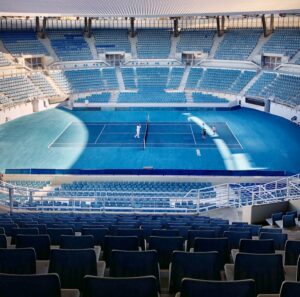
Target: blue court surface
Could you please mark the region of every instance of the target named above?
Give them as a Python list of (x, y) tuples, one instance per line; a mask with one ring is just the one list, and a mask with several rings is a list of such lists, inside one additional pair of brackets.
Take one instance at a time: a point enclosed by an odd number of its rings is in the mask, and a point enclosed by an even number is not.
[[(217, 145), (214, 141), (217, 137), (221, 138), (228, 147), (234, 149), (241, 149), (241, 145), (231, 131), (227, 124), (222, 122), (210, 122), (200, 126), (195, 123), (157, 122), (153, 123), (149, 122), (141, 124), (141, 129), (139, 138), (135, 138), (137, 123), (133, 122), (129, 123), (105, 122), (107, 123), (84, 123), (88, 132), (88, 139), (86, 143), (82, 137), (78, 137), (80, 134), (80, 127), (81, 123), (75, 122), (71, 122), (58, 136), (55, 140), (49, 147), (72, 147), (76, 146), (95, 147), (140, 147), (144, 148), (151, 147), (163, 147), (206, 148), (213, 148), (217, 149)], [(215, 126), (215, 132), (209, 131)], [(204, 128), (207, 132), (205, 136), (203, 134)]]
[[(148, 168), (159, 169), (253, 171), (285, 171), (289, 173), (295, 173), (300, 172), (300, 127), (282, 118), (246, 108), (231, 111), (209, 110), (160, 110), (86, 111), (72, 111), (62, 108), (57, 108), (23, 117), (0, 126), (0, 170), (32, 168), (41, 169), (83, 169), (87, 170), (102, 169), (139, 169)], [(140, 139), (134, 139), (137, 122), (142, 124)], [(149, 116), (149, 120), (146, 146), (145, 150), (143, 143), (145, 137), (146, 123)], [(204, 126), (207, 132), (206, 138), (202, 139), (202, 130)], [(212, 126), (216, 126), (216, 134), (212, 133)]]

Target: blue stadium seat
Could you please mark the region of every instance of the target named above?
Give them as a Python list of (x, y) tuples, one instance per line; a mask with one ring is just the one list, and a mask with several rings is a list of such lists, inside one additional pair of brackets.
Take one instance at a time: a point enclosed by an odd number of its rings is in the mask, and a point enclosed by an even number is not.
[(286, 241), (285, 250), (285, 265), (297, 265), (298, 259), (300, 255), (300, 241), (296, 240), (288, 240)]
[(245, 239), (241, 239), (240, 242), (239, 248), (239, 252), (245, 253), (262, 254), (268, 254), (275, 253), (275, 248), (274, 241), (271, 239), (259, 240)]
[(272, 239), (274, 242), (274, 246), (276, 250), (284, 250), (287, 239), (288, 239), (287, 234), (273, 233), (269, 233), (261, 232), (259, 238), (262, 239)]

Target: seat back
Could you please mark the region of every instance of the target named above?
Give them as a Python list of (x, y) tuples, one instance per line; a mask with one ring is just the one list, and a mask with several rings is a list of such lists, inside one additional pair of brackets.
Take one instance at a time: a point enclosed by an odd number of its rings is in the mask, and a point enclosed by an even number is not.
[(23, 234), (34, 235), (38, 235), (39, 233), (39, 232), (38, 228), (14, 228), (13, 227), (12, 232), (11, 244), (15, 244), (16, 243), (16, 239), (17, 235)]
[(49, 234), (51, 242), (51, 245), (60, 245), (61, 237), (63, 235), (75, 235), (74, 230), (71, 228), (48, 228), (47, 231), (48, 235)]
[(101, 296), (110, 297), (157, 297), (158, 295), (157, 282), (154, 276), (149, 276), (144, 277), (116, 278), (110, 278), (106, 277), (102, 278), (90, 276), (86, 276), (84, 279), (84, 297), (98, 297), (101, 291)]
[(50, 254), (49, 273), (56, 273), (59, 275), (61, 283), (61, 287), (68, 289), (75, 288), (81, 290), (83, 286), (83, 279), (85, 275), (97, 275), (97, 267), (96, 254), (93, 249), (78, 249), (74, 250), (68, 249), (53, 249)]
[(149, 249), (152, 250), (156, 250), (158, 254), (158, 259), (160, 266), (161, 269), (168, 269), (173, 251), (183, 251), (184, 249), (183, 244), (184, 246), (184, 241), (183, 237), (166, 237), (150, 236), (149, 239)]
[(201, 238), (215, 238), (216, 236), (216, 234), (214, 230), (189, 230), (188, 232), (187, 247), (187, 251), (194, 247), (194, 240), (196, 237)]
[(229, 231), (225, 231), (224, 233), (224, 237), (228, 238), (229, 244), (229, 249), (237, 249), (239, 248), (240, 240), (243, 239), (252, 239), (251, 231), (250, 233), (249, 231), (243, 232)]
[(36, 257), (35, 252), (33, 248), (25, 248), (23, 249), (0, 249), (0, 273), (13, 274), (36, 274)]
[(111, 254), (110, 277), (130, 277), (147, 276), (151, 275), (155, 277), (159, 284), (159, 275), (158, 256), (156, 251), (125, 251), (113, 250)]
[(4, 234), (0, 234), (0, 248), (7, 248), (7, 239), (5, 235)]
[(230, 281), (212, 281), (198, 280), (186, 278), (182, 281), (180, 297), (200, 297), (198, 296), (205, 297), (256, 297), (255, 288), (255, 282), (252, 280)]
[(283, 213), (281, 212), (277, 213), (273, 213), (271, 217), (272, 219), (272, 224), (275, 225), (276, 225), (276, 221), (282, 220)]
[(116, 230), (116, 235), (119, 236), (137, 236), (139, 240), (139, 245), (144, 251), (146, 247), (145, 244), (145, 239), (144, 230), (142, 229), (125, 229), (121, 228)]
[(80, 236), (70, 235), (62, 235), (61, 237), (60, 248), (65, 249), (85, 249), (94, 248), (94, 239), (92, 235), (84, 235)]
[(230, 255), (228, 238), (195, 238), (194, 243), (194, 251), (197, 252), (207, 252), (216, 251), (219, 253), (221, 264), (221, 268), (223, 271), (225, 263), (229, 263), (230, 261)]
[(264, 254), (270, 254), (275, 253), (274, 241), (271, 239), (261, 240), (241, 239), (239, 249), (239, 251), (245, 253)]
[(221, 265), (220, 258), (218, 252), (196, 252), (192, 253), (186, 252), (179, 252), (175, 251), (177, 252), (173, 252), (171, 260), (170, 277), (170, 282), (169, 292), (174, 293), (179, 292), (182, 279), (187, 277), (190, 278), (209, 280), (220, 280), (220, 269)]
[(174, 237), (179, 236), (179, 231), (175, 229), (153, 229), (151, 233), (151, 236), (169, 237)]
[(285, 248), (285, 265), (297, 265), (298, 260), (300, 253), (300, 241), (292, 241), (288, 240), (286, 243)]
[(257, 294), (274, 294), (279, 293), (280, 288), (281, 284), (284, 280), (284, 275), (282, 259), (282, 255), (278, 254), (256, 254), (238, 253), (236, 257), (234, 269), (234, 279), (237, 280), (250, 279), (254, 279), (256, 283), (256, 288)]
[(109, 234), (109, 229), (107, 228), (82, 228), (81, 233), (82, 231), (82, 235), (92, 235), (94, 238), (94, 245), (98, 245), (102, 247), (104, 246), (104, 240), (105, 236)]
[(283, 223), (283, 228), (291, 228), (296, 226), (295, 218), (295, 214), (290, 214), (288, 215), (283, 215), (282, 219)]
[(50, 239), (49, 235), (44, 234), (42, 235), (18, 235), (16, 239), (16, 248), (27, 248), (31, 247), (34, 248), (36, 255), (36, 259), (39, 260), (47, 260), (49, 259), (50, 251)]
[(61, 297), (60, 284), (59, 278), (57, 274), (29, 275), (18, 275), (4, 274), (0, 274), (0, 296), (3, 297), (57, 297)]
[(262, 228), (259, 230), (259, 234), (262, 233), (282, 233), (282, 229), (278, 228)]
[(106, 265), (109, 266), (110, 264), (110, 258), (111, 252), (113, 249), (118, 250), (137, 251), (139, 248), (138, 237), (136, 236), (105, 236), (103, 253), (103, 257), (106, 262)]
[(275, 250), (284, 250), (287, 239), (287, 234), (273, 233), (267, 233), (261, 232), (259, 238), (262, 239), (271, 239), (275, 242), (274, 243)]
[(291, 297), (300, 296), (300, 283), (298, 282), (284, 281), (282, 284), (280, 292), (280, 297)]

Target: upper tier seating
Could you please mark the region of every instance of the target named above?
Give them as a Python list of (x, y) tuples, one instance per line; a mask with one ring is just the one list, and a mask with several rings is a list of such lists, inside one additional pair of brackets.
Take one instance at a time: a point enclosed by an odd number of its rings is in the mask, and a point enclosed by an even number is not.
[(112, 94), (108, 93), (104, 92), (105, 93), (98, 94), (94, 94), (84, 97), (79, 98), (74, 102), (81, 103), (85, 103), (86, 99), (89, 103), (108, 103), (110, 99), (111, 95)]
[(118, 84), (116, 76), (115, 69), (113, 68), (103, 68), (101, 69), (77, 70), (69, 70), (64, 72), (66, 77), (68, 80), (73, 92), (87, 92), (94, 91), (109, 90), (118, 89)]
[(140, 29), (136, 31), (138, 40), (137, 47), (138, 57), (148, 59), (154, 58), (159, 59), (157, 58), (163, 59), (168, 58), (170, 52), (171, 40), (170, 42), (171, 33), (169, 30), (161, 29)]
[(300, 76), (291, 75), (279, 73), (279, 74), (274, 73), (264, 72), (249, 90), (247, 94), (251, 96), (263, 98), (268, 98), (276, 100), (274, 101), (284, 102), (290, 105), (295, 106), (300, 105)]
[(14, 76), (16, 77), (12, 77), (2, 78), (0, 80), (0, 88), (3, 93), (13, 101), (16, 102), (31, 100), (34, 98), (38, 98), (43, 97), (43, 95), (39, 89), (32, 83), (28, 77), (24, 76)]
[(215, 54), (214, 58), (218, 59), (231, 60), (246, 60), (254, 49), (262, 32), (261, 30), (249, 29), (234, 29), (226, 31), (223, 39), (220, 44)]
[(98, 30), (93, 30), (93, 34), (95, 41), (95, 45), (98, 53), (111, 52), (118, 52), (122, 51), (123, 52), (130, 53), (131, 51), (131, 46), (128, 37), (128, 30), (126, 29), (102, 29)]
[(289, 57), (290, 58), (294, 56), (299, 50), (300, 46), (300, 30), (298, 29), (276, 29), (267, 42), (262, 48), (262, 53), (271, 53), (282, 54)]
[(16, 186), (30, 188), (38, 188), (40, 189), (49, 185), (51, 183), (48, 181), (33, 181), (27, 180), (29, 181), (23, 180), (20, 180), (16, 181), (6, 181), (9, 183)]
[(3, 53), (1, 51), (0, 53), (0, 67), (9, 66), (11, 65), (10, 61), (6, 59)]
[(93, 59), (88, 45), (84, 39), (82, 30), (62, 30), (56, 31), (52, 31), (48, 31), (47, 34), (51, 42), (51, 44), (57, 55), (62, 61), (70, 61), (87, 60), (91, 60)]
[(44, 74), (40, 72), (36, 72), (38, 73), (32, 73), (30, 77), (34, 84), (42, 91), (44, 95), (51, 97), (59, 96), (58, 95), (57, 93), (51, 85), (47, 80)]
[(38, 41), (36, 33), (32, 30), (28, 30), (24, 31), (0, 31), (0, 37), (5, 47), (11, 54), (15, 56), (24, 55), (48, 55), (46, 48)]
[(140, 92), (136, 93), (130, 92), (120, 93), (118, 98), (118, 102), (121, 103), (184, 103), (186, 102), (186, 98), (184, 93), (180, 92), (176, 92), (168, 93), (163, 91), (159, 92), (152, 92), (148, 91), (150, 92)]
[(186, 86), (187, 89), (196, 89), (214, 91), (218, 91), (232, 93), (236, 94), (240, 92), (247, 84), (256, 74), (256, 72), (247, 70), (243, 71), (235, 69), (222, 69), (208, 68), (206, 69), (193, 67), (190, 71)]
[(215, 33), (215, 30), (182, 30), (180, 33), (180, 39), (178, 43), (177, 44), (177, 52), (192, 51), (201, 51), (207, 53), (211, 52), (210, 51), (212, 46)]

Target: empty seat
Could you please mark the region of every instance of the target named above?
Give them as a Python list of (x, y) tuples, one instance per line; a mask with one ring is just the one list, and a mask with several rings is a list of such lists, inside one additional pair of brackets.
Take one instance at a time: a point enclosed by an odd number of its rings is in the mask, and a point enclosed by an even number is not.
[(291, 228), (296, 226), (295, 218), (295, 214), (291, 214), (287, 215), (284, 215), (282, 218), (283, 228)]
[(230, 255), (229, 248), (228, 238), (195, 238), (194, 245), (194, 252), (203, 252), (216, 251), (219, 253), (220, 257), (221, 264), (222, 270), (223, 270), (225, 263), (229, 263), (230, 259)]
[(61, 238), (60, 244), (60, 248), (65, 249), (85, 249), (94, 248), (94, 239), (92, 235), (74, 236), (76, 235), (62, 235)]
[(113, 249), (118, 250), (129, 250), (135, 251), (139, 250), (139, 246), (138, 237), (136, 236), (105, 236), (104, 246), (103, 253), (103, 257), (108, 267), (110, 264), (110, 258), (111, 252)]
[[(261, 293), (270, 294), (278, 293), (280, 289), (281, 284), (284, 280), (284, 273), (282, 259), (282, 255), (278, 254), (257, 254), (237, 253), (234, 266), (234, 280), (254, 279), (256, 284), (256, 290), (257, 294)], [(225, 270), (227, 279), (231, 279), (228, 267), (233, 264), (225, 264)]]
[(286, 243), (285, 248), (285, 265), (297, 265), (298, 260), (300, 253), (300, 241), (292, 241), (288, 240)]
[(256, 297), (255, 286), (255, 282), (252, 280), (230, 281), (214, 281), (198, 280), (186, 278), (182, 282), (180, 294), (176, 295), (176, 297), (200, 297), (198, 296), (205, 297)]
[(104, 240), (105, 236), (109, 234), (109, 229), (105, 228), (100, 228), (96, 227), (98, 228), (82, 228), (82, 235), (92, 235), (94, 238), (94, 245), (98, 245), (102, 247), (104, 246)]
[(152, 236), (169, 237), (174, 237), (179, 236), (179, 232), (178, 230), (164, 229), (153, 229), (151, 233)]
[(84, 279), (84, 292), (83, 297), (147, 297), (158, 297), (157, 280), (153, 276), (139, 277), (134, 277), (124, 278), (126, 277), (118, 278), (110, 278), (108, 277), (102, 278), (90, 276), (86, 276)]
[(7, 239), (5, 235), (4, 234), (0, 234), (0, 248), (7, 248)]
[(283, 213), (281, 212), (277, 213), (273, 213), (271, 217), (272, 219), (272, 224), (275, 225), (276, 225), (276, 221), (278, 221), (282, 220)]
[(240, 244), (240, 240), (243, 239), (252, 239), (252, 237), (251, 232), (243, 232), (229, 231), (225, 231), (224, 233), (224, 237), (228, 238), (229, 244), (229, 248), (232, 249), (238, 249)]
[(147, 276), (151, 275), (155, 277), (159, 285), (159, 273), (158, 256), (156, 251), (118, 251), (114, 250), (111, 254), (111, 262), (110, 269), (109, 273), (110, 277), (128, 277)]
[(51, 242), (51, 245), (60, 245), (61, 237), (61, 235), (75, 235), (74, 230), (71, 228), (48, 228), (47, 231), (48, 235), (49, 234)]
[(171, 260), (172, 252), (177, 250), (178, 251), (183, 251), (184, 249), (184, 241), (183, 237), (168, 237), (150, 236), (149, 241), (149, 249), (152, 250), (156, 250), (158, 254), (158, 258), (161, 270), (162, 269), (168, 269)]
[(261, 232), (259, 238), (262, 239), (272, 239), (274, 242), (274, 246), (276, 250), (284, 250), (287, 239), (287, 234), (273, 233), (267, 233)]
[(39, 233), (39, 232), (38, 228), (14, 228), (13, 227), (12, 232), (11, 244), (15, 244), (16, 243), (16, 239), (17, 235), (23, 234), (34, 235), (38, 235)]
[(50, 239), (49, 235), (44, 234), (42, 235), (18, 235), (16, 241), (16, 248), (26, 248), (30, 247), (34, 248), (36, 255), (36, 259), (39, 260), (48, 260), (50, 255)]
[(272, 239), (268, 240), (257, 240), (241, 239), (239, 249), (240, 252), (247, 253), (262, 254), (266, 254), (275, 253), (274, 241)]
[(261, 228), (259, 232), (259, 234), (262, 233), (282, 233), (282, 229), (278, 228)]
[[(3, 297), (60, 297), (64, 296), (73, 297), (79, 297), (79, 291), (77, 290), (61, 290), (60, 286), (60, 282), (59, 278), (57, 274), (31, 275), (20, 275), (0, 274), (0, 296)], [(67, 293), (67, 295), (62, 295), (63, 292)]]
[(116, 230), (116, 235), (119, 236), (137, 236), (139, 240), (139, 245), (144, 251), (146, 247), (145, 244), (145, 239), (144, 230), (142, 229), (125, 229), (121, 228)]
[(92, 275), (96, 276), (98, 272), (97, 269), (96, 252), (92, 249), (79, 249), (75, 250), (67, 249), (55, 249), (51, 250), (50, 257), (49, 269), (49, 273), (57, 273), (60, 278), (62, 288), (79, 289), (80, 291), (83, 287), (83, 279), (85, 275)]
[(189, 230), (188, 232), (187, 247), (187, 251), (194, 247), (194, 240), (196, 237), (199, 238), (215, 238), (215, 231), (213, 230)]
[(300, 296), (300, 283), (298, 282), (284, 281), (282, 284), (279, 294), (260, 294), (256, 297), (291, 297)]
[(170, 271), (169, 292), (174, 293), (179, 292), (182, 279), (187, 277), (190, 278), (209, 280), (220, 280), (220, 267), (221, 267), (219, 254), (216, 252), (197, 252), (192, 253), (186, 252), (177, 252), (177, 251), (172, 254)]
[(36, 274), (36, 257), (35, 252), (33, 248), (25, 248), (23, 249), (0, 249), (0, 273), (15, 274)]

